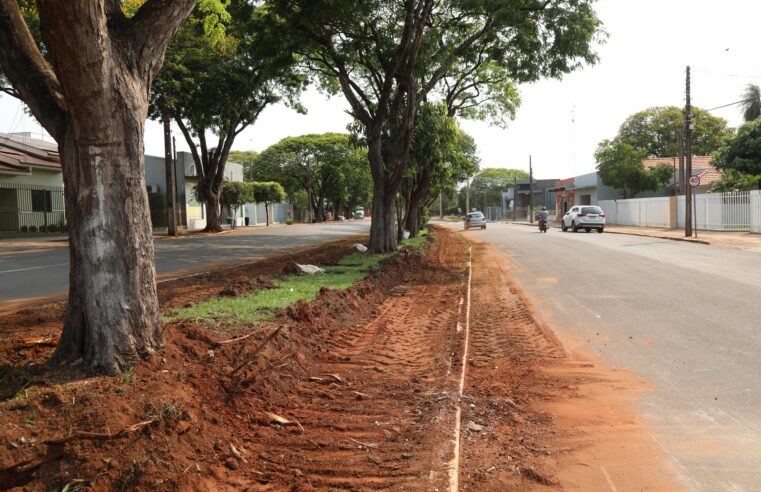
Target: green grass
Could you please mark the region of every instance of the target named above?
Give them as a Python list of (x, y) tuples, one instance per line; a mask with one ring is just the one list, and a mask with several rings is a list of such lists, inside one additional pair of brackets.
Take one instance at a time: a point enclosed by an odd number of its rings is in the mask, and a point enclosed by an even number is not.
[(234, 298), (220, 297), (209, 300), (188, 308), (177, 309), (166, 318), (168, 321), (183, 320), (215, 324), (223, 322), (230, 323), (254, 323), (264, 321), (271, 318), (276, 310), (290, 306), (302, 300), (311, 301), (317, 296), (321, 288), (344, 290), (366, 277), (369, 271), (390, 255), (367, 255), (355, 253), (342, 258), (336, 266), (324, 266), (326, 273), (310, 275), (295, 275), (273, 281), (277, 288), (257, 291), (248, 295)]

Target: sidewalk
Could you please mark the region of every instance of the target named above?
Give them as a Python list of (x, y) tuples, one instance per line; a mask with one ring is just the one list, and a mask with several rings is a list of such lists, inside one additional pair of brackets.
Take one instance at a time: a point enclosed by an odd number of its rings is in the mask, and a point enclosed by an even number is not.
[[(0, 254), (14, 252), (41, 250), (68, 247), (68, 235), (60, 234), (50, 234), (37, 237), (4, 238), (0, 237)], [(216, 236), (224, 234), (233, 234), (249, 233), (260, 230), (265, 230), (277, 227), (285, 227), (285, 224), (270, 224), (269, 227), (263, 225), (249, 226), (239, 226), (234, 229), (225, 228), (223, 232), (219, 233), (207, 233), (200, 231), (191, 231), (184, 229), (179, 229), (177, 237), (169, 237), (166, 230), (160, 231), (155, 231), (153, 235), (154, 241), (159, 240), (175, 240), (193, 237)]]
[[(732, 247), (750, 251), (761, 252), (761, 234), (755, 234), (744, 232), (698, 231), (698, 237), (686, 238), (683, 230), (677, 229), (649, 228), (630, 226), (609, 225), (605, 226), (605, 233), (622, 234), (651, 237), (709, 245)], [(504, 223), (537, 227), (536, 223), (532, 224), (528, 222), (508, 222)], [(560, 225), (556, 223), (550, 223), (551, 228), (560, 230)]]

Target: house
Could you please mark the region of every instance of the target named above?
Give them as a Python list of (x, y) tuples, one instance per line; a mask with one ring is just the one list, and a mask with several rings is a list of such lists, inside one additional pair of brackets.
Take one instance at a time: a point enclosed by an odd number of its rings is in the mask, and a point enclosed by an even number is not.
[(0, 235), (12, 235), (43, 232), (53, 232), (65, 230), (65, 219), (62, 170), (57, 145), (49, 141), (33, 137), (31, 133), (0, 134)]
[[(575, 205), (597, 205), (601, 201), (623, 199), (621, 192), (614, 188), (604, 185), (597, 172), (586, 174), (556, 181), (555, 186), (549, 191), (555, 194), (556, 212), (560, 218), (571, 207)], [(650, 169), (664, 163), (673, 166), (674, 173), (667, 185), (657, 190), (649, 190), (638, 193), (634, 198), (647, 198), (679, 195), (678, 157), (667, 157), (665, 158), (647, 158), (642, 162), (646, 169)], [(711, 156), (693, 156), (692, 175), (701, 177), (701, 185), (696, 189), (699, 193), (707, 190), (711, 182), (721, 179), (722, 173), (711, 166)]]
[[(175, 165), (175, 198), (178, 205), (176, 212), (176, 223), (178, 227), (186, 227), (191, 230), (203, 229), (206, 225), (206, 213), (204, 204), (195, 199), (193, 189), (198, 182), (198, 175), (192, 155), (188, 152), (181, 151), (176, 153)], [(145, 155), (145, 173), (153, 228), (167, 228), (167, 202), (165, 157)], [(228, 162), (225, 167), (225, 181), (243, 182), (243, 168), (241, 164)], [(240, 207), (236, 217), (236, 225), (244, 225), (244, 207)], [(230, 211), (224, 211), (222, 215), (223, 219), (230, 215)]]
[(529, 204), (533, 204), (534, 208), (547, 207), (549, 211), (556, 208), (556, 194), (549, 192), (555, 185), (558, 179), (533, 179), (533, 201), (531, 198), (532, 192), (532, 188), (530, 180), (516, 180), (516, 187), (509, 188), (507, 192), (503, 192), (503, 208), (508, 218), (514, 218), (519, 219), (528, 217)]

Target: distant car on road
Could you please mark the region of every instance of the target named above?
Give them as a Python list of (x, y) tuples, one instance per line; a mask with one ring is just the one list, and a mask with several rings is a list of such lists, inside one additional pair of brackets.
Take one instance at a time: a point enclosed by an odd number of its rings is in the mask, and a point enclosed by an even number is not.
[(354, 219), (358, 219), (359, 220), (364, 219), (365, 216), (364, 209), (361, 207), (355, 211), (353, 215)]
[(472, 228), (477, 228), (486, 229), (486, 221), (485, 217), (482, 212), (472, 212), (467, 215), (464, 226), (465, 230)]
[(570, 229), (575, 232), (582, 228), (588, 232), (594, 229), (599, 233), (603, 233), (606, 223), (605, 214), (601, 208), (597, 206), (573, 206), (564, 216), (561, 223), (561, 228), (564, 232)]

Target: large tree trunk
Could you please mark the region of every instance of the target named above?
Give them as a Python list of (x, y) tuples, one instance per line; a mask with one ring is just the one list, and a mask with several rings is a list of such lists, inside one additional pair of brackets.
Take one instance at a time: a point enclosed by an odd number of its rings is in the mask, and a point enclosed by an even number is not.
[(394, 220), (395, 210), (395, 198), (396, 192), (388, 192), (383, 183), (375, 183), (374, 187), (372, 207), (372, 217), (369, 250), (375, 253), (382, 253), (395, 251), (397, 247), (396, 225)]
[(420, 229), (420, 207), (416, 204), (412, 205), (408, 204), (407, 218), (405, 226), (410, 233), (410, 237), (418, 237)]
[(207, 192), (205, 204), (206, 206), (206, 226), (203, 231), (210, 232), (220, 232), (223, 230), (221, 224), (221, 208), (218, 194), (211, 192)]
[[(68, 310), (61, 339), (52, 359), (54, 363), (85, 361), (90, 370), (97, 372), (114, 373), (133, 367), (141, 358), (160, 348), (161, 339), (155, 278), (153, 241), (144, 175), (143, 136), (144, 114), (137, 116), (126, 108), (132, 103), (124, 101), (115, 101), (110, 105), (91, 105), (85, 126), (74, 120), (59, 146), (64, 173), (66, 213), (69, 226), (70, 262)], [(116, 113), (104, 108), (120, 107)], [(92, 125), (97, 118), (102, 124)]]

